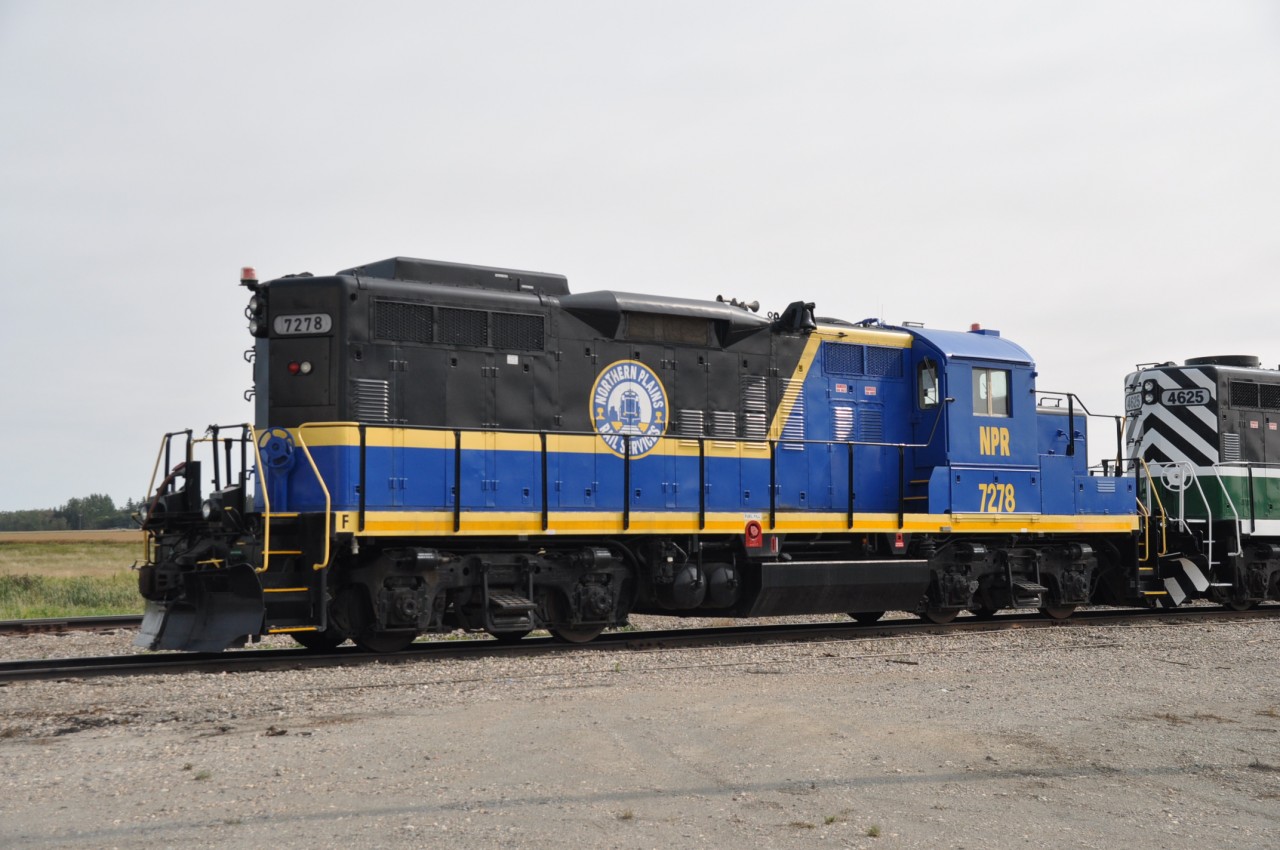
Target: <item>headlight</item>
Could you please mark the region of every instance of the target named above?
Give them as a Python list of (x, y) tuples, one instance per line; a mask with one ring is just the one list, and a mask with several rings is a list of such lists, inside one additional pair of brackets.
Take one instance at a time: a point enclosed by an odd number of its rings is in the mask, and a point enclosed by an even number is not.
[(216, 511), (216, 507), (210, 499), (203, 502), (201, 510), (203, 518), (207, 521), (211, 520)]

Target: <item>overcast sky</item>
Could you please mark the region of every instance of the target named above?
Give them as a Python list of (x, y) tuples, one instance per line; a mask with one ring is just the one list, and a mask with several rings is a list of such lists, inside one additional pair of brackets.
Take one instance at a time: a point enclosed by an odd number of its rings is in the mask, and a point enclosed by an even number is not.
[(251, 420), (241, 265), (255, 265), (264, 279), (302, 270), (322, 273), (400, 255), (565, 273), (574, 292), (607, 289), (708, 298), (738, 296), (775, 310), (800, 297), (817, 302), (819, 315), (965, 329), (974, 321), (1002, 331), (1037, 357), (1042, 388), (1075, 390), (1095, 412), (1121, 412), (1123, 376), (1134, 364), (1221, 353), (1255, 353), (1273, 367), (1280, 361), (1280, 5), (1273, 2), (608, 2), (76, 2), (0, 0), (0, 356), (0, 510), (55, 506), (76, 495), (143, 496), (163, 431)]

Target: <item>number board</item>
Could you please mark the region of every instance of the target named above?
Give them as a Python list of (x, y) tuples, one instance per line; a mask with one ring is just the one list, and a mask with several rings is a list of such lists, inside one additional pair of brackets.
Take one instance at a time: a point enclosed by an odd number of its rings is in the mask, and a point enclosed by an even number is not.
[(296, 314), (276, 316), (273, 321), (273, 330), (278, 335), (303, 335), (328, 333), (332, 328), (332, 317), (325, 313), (312, 313), (310, 314)]
[(1198, 389), (1170, 389), (1163, 391), (1161, 399), (1164, 406), (1180, 406), (1205, 405), (1209, 403), (1210, 397), (1208, 390), (1200, 388)]

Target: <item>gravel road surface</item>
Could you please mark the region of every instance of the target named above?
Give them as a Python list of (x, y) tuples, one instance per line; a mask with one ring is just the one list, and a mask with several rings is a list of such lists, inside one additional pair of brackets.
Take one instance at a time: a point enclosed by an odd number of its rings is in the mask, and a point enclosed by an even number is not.
[[(1223, 624), (1134, 624), (663, 651), (572, 651), (553, 657), (431, 661), (280, 673), (201, 674), (13, 684), (0, 688), (0, 846), (8, 848), (298, 847), (615, 848), (1090, 848), (1280, 848), (1280, 623), (1257, 620)], [(130, 634), (0, 638), (0, 658), (126, 652)]]

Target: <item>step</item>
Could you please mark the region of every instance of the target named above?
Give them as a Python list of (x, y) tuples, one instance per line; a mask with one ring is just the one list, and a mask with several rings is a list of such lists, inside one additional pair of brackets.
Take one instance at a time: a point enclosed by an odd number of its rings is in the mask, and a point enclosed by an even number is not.
[(514, 615), (531, 612), (537, 609), (536, 603), (516, 593), (503, 591), (490, 591), (488, 595), (490, 608), (500, 615)]

